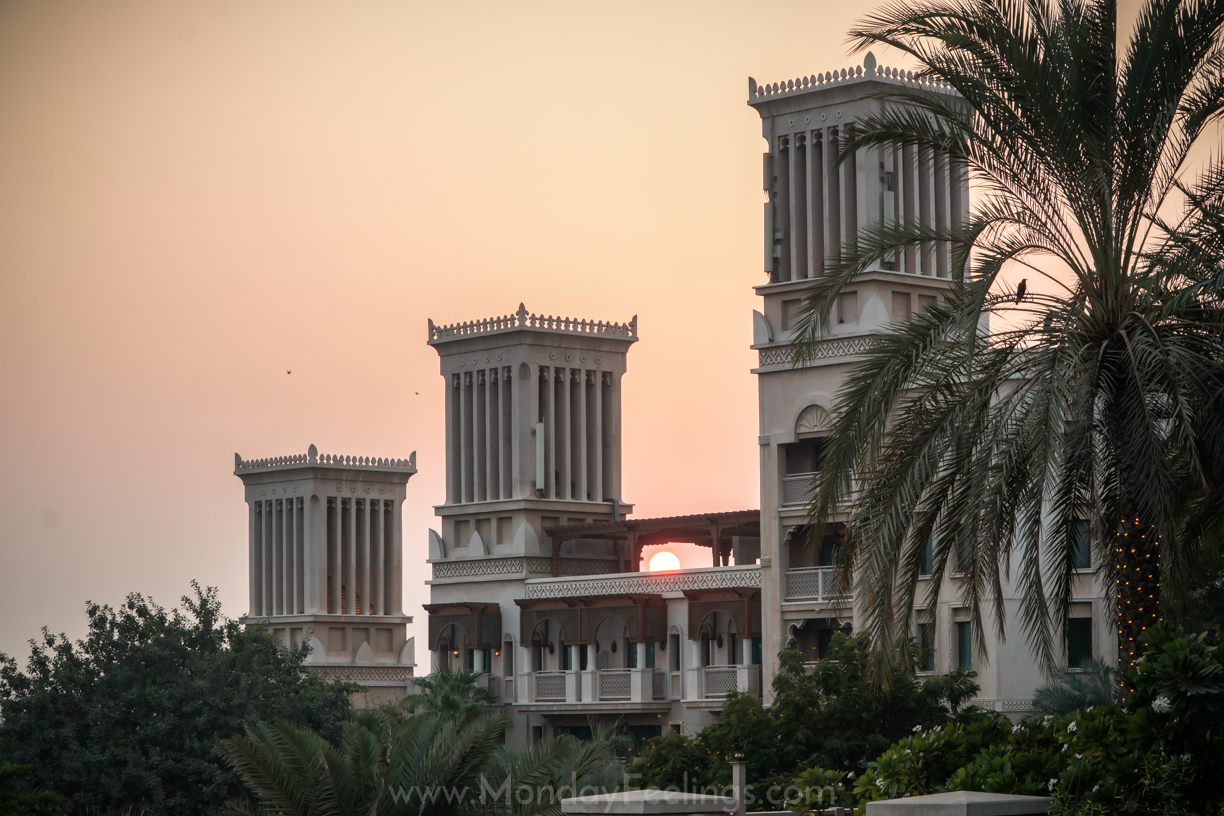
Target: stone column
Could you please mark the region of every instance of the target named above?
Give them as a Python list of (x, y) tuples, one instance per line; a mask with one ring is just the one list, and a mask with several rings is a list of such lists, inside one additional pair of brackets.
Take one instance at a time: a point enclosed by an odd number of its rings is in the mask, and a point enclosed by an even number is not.
[(385, 580), (384, 576), (385, 554), (385, 519), (381, 500), (374, 499), (369, 501), (372, 506), (368, 510), (371, 528), (370, 551), (370, 573), (371, 577), (370, 606), (370, 613), (378, 615), (386, 614)]
[(329, 507), (332, 512), (332, 518), (329, 530), (329, 544), (324, 551), (329, 553), (330, 563), (329, 567), (330, 575), (330, 602), (327, 610), (329, 614), (339, 614), (340, 608), (342, 565), (341, 551), (342, 535), (342, 513), (341, 498), (329, 499)]
[(545, 483), (548, 486), (544, 495), (549, 498), (560, 498), (560, 492), (556, 480), (557, 469), (556, 464), (556, 400), (555, 389), (556, 367), (546, 367), (547, 377), (547, 386), (544, 392), (548, 403), (545, 407), (545, 454), (546, 458)]
[(325, 613), (327, 572), (326, 519), (326, 499), (315, 494), (306, 499), (304, 534), (304, 614)]
[(607, 491), (603, 482), (603, 444), (604, 432), (603, 425), (604, 421), (603, 412), (603, 373), (597, 370), (593, 373), (594, 383), (593, 393), (594, 429), (594, 444), (590, 455), (594, 457), (592, 470), (594, 482), (591, 488), (592, 500), (599, 502), (605, 501)]
[(402, 564), (403, 560), (402, 533), (402, 508), (401, 501), (397, 499), (391, 502), (392, 510), (392, 516), (391, 523), (392, 535), (390, 543), (391, 549), (391, 556), (389, 560), (389, 585), (391, 589), (390, 604), (387, 613), (393, 615), (403, 615)]

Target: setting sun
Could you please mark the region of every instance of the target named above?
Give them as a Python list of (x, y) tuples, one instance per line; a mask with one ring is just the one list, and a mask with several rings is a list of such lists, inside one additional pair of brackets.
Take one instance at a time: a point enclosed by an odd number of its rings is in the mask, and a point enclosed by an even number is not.
[(651, 557), (648, 567), (650, 572), (677, 570), (681, 568), (680, 562), (677, 556), (671, 552), (661, 551)]

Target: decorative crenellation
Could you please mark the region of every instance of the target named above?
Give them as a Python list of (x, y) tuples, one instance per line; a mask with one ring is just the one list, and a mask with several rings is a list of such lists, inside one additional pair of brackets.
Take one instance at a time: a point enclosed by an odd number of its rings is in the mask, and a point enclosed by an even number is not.
[(829, 86), (839, 83), (865, 79), (885, 80), (937, 92), (955, 94), (955, 90), (944, 80), (916, 75), (911, 71), (883, 66), (878, 66), (873, 55), (869, 51), (862, 65), (806, 76), (783, 82), (757, 84), (754, 78), (749, 77), (749, 103), (805, 92), (818, 87)]
[(413, 451), (408, 459), (398, 459), (341, 455), (318, 454), (316, 446), (312, 444), (306, 454), (250, 460), (243, 460), (239, 454), (235, 453), (235, 473), (242, 471), (269, 470), (307, 465), (326, 465), (332, 467), (393, 470), (416, 473), (415, 457), (417, 452)]
[(665, 592), (710, 589), (748, 589), (761, 587), (760, 568), (757, 564), (743, 566), (689, 570), (663, 574), (641, 573), (611, 575), (607, 577), (588, 579), (531, 579), (526, 582), (526, 598), (531, 599), (571, 598), (599, 595), (641, 594), (659, 594)]
[(413, 677), (413, 668), (404, 666), (327, 666), (307, 665), (308, 670), (326, 679), (339, 680), (348, 680), (353, 682), (406, 684), (411, 682)]
[(778, 345), (759, 349), (759, 367), (782, 365), (790, 365), (797, 368), (809, 367), (816, 361), (860, 354), (868, 350), (876, 341), (875, 337), (865, 336), (848, 338), (823, 340), (813, 344), (809, 358), (796, 361), (794, 345)]
[[(552, 558), (540, 557), (508, 557), (502, 558), (467, 559), (432, 563), (434, 580), (442, 579), (496, 575), (521, 575), (526, 574), (551, 575), (553, 568)], [(614, 573), (618, 567), (618, 562), (614, 560), (599, 559), (561, 558), (558, 564), (560, 575), (593, 575)]]
[(518, 311), (514, 314), (438, 326), (430, 318), (428, 322), (429, 342), (447, 338), (485, 334), (526, 328), (567, 333), (620, 337), (632, 340), (637, 340), (637, 315), (627, 323), (582, 320), (568, 317), (538, 315), (527, 311), (521, 302)]

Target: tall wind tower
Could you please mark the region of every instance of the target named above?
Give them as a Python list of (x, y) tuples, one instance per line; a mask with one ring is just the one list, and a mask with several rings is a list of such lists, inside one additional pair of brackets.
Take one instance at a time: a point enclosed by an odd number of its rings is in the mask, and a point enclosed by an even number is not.
[(365, 698), (374, 703), (406, 695), (415, 664), (413, 643), (406, 631), (413, 618), (404, 614), (402, 588), (402, 508), (408, 480), (416, 473), (415, 452), (407, 459), (320, 455), (312, 444), (306, 454), (245, 461), (235, 453), (235, 474), (243, 481), (249, 512), (249, 612), (242, 622), (267, 627), (287, 645), (311, 644), (310, 668), (317, 673), (351, 680), (366, 687)]
[[(429, 556), (431, 561), (430, 648), (438, 662), (449, 664), (454, 656), (479, 669), (488, 669), (494, 652), (501, 653), (503, 631), (517, 630), (516, 598), (522, 598), (525, 578), (618, 571), (633, 557), (620, 542), (606, 542), (605, 550), (572, 552), (572, 544), (553, 548), (547, 528), (619, 519), (633, 509), (621, 496), (621, 385), (628, 349), (637, 339), (636, 316), (628, 324), (530, 314), (521, 304), (516, 314), (443, 326), (429, 322), (429, 344), (437, 350), (446, 387), (446, 502), (436, 508), (443, 530), (430, 532)], [(452, 643), (447, 632), (466, 632), (467, 644)]]
[[(836, 393), (848, 372), (880, 332), (937, 302), (950, 290), (951, 259), (947, 245), (928, 244), (880, 260), (843, 291), (810, 358), (797, 366), (793, 361), (793, 336), (805, 292), (842, 248), (854, 246), (861, 229), (908, 220), (942, 230), (960, 224), (969, 212), (967, 170), (940, 151), (902, 146), (860, 149), (838, 161), (841, 148), (862, 118), (906, 103), (888, 93), (906, 88), (957, 98), (949, 89), (881, 65), (869, 53), (861, 66), (761, 86), (750, 78), (748, 104), (758, 112), (768, 149), (763, 156), (764, 222), (763, 284), (754, 287), (764, 303), (753, 316), (760, 412), (762, 608), (781, 612), (764, 616), (763, 633), (767, 678), (776, 672), (776, 654), (782, 648), (802, 648), (814, 658), (822, 657), (833, 631), (855, 623), (854, 594), (833, 594), (823, 582), (833, 558), (836, 535), (819, 547), (811, 547), (804, 533), (810, 484), (821, 465), (824, 437)], [(946, 635), (937, 636), (935, 610), (920, 612), (928, 635), (948, 653)], [(943, 633), (957, 612), (937, 623)]]

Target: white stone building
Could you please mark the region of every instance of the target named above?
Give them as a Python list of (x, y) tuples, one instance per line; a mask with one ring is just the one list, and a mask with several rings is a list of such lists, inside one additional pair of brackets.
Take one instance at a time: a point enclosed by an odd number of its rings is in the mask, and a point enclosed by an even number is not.
[[(910, 150), (864, 150), (835, 167), (838, 145), (860, 116), (900, 102), (878, 94), (913, 82), (868, 57), (859, 68), (765, 86), (749, 81), (749, 103), (760, 115), (768, 149), (764, 157), (765, 225), (762, 306), (753, 316), (760, 408), (760, 509), (638, 520), (621, 492), (621, 384), (638, 325), (532, 315), (522, 305), (514, 315), (428, 328), (446, 382), (446, 503), (436, 508), (442, 531), (429, 533), (429, 665), (480, 669), (512, 715), (511, 742), (520, 745), (563, 732), (584, 733), (592, 721), (620, 725), (642, 739), (669, 727), (690, 734), (715, 720), (729, 689), (759, 694), (768, 702), (779, 649), (799, 648), (815, 660), (825, 655), (833, 631), (862, 625), (854, 591), (833, 592), (834, 532), (816, 549), (803, 536), (808, 487), (821, 459), (821, 441), (840, 382), (874, 334), (944, 296), (950, 286), (950, 257), (938, 246), (902, 254), (866, 273), (842, 296), (811, 361), (799, 368), (791, 364), (791, 333), (807, 280), (820, 273), (825, 256), (872, 224), (910, 218), (945, 227), (968, 213), (968, 179), (942, 155)], [(399, 504), (413, 464), (318, 466), (312, 451), (306, 461), (238, 465), (251, 507), (252, 613), (292, 641), (313, 625), (320, 667), (337, 672), (344, 663), (405, 684), (413, 647), (402, 635), (406, 618), (390, 584), (399, 580)], [(914, 636), (934, 650), (930, 673), (967, 665), (979, 671), (980, 705), (1021, 712), (1042, 679), (1016, 623), (1017, 604), (1006, 585), (1007, 641), (973, 644), (956, 576), (949, 576), (937, 608), (919, 610)], [(1110, 620), (1092, 564), (1085, 561), (1077, 579), (1068, 661), (1078, 664), (1110, 642)], [(282, 601), (266, 542), (305, 531), (305, 576), (293, 601)], [(651, 574), (640, 561), (644, 545), (686, 541), (710, 548), (710, 567)], [(290, 500), (286, 487), (299, 488), (297, 533), (267, 518)], [(362, 533), (376, 486), (389, 533)], [(363, 554), (367, 546), (389, 559), (383, 572), (363, 583)], [(356, 586), (356, 607), (347, 607), (348, 587)], [(990, 663), (976, 657), (984, 644)]]

